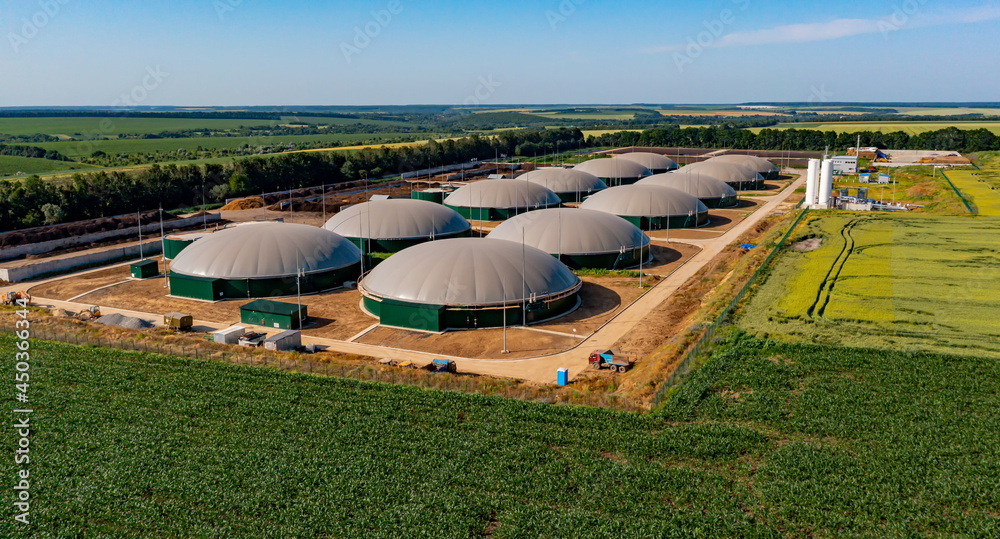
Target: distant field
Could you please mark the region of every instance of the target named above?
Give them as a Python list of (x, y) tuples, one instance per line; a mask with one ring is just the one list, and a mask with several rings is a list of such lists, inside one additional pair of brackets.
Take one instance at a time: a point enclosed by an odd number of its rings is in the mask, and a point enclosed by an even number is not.
[(588, 112), (584, 113), (566, 111), (568, 112), (527, 112), (530, 114), (547, 118), (573, 120), (630, 120), (634, 118), (635, 114), (631, 112)]
[(637, 132), (641, 132), (641, 129), (613, 129), (609, 130), (582, 130), (584, 137), (594, 136), (595, 137), (601, 136), (607, 134), (616, 133), (624, 131)]
[(1000, 170), (985, 170), (981, 171), (969, 170), (956, 170), (947, 172), (947, 177), (962, 194), (964, 198), (974, 204), (980, 216), (1000, 217)]
[(782, 115), (787, 114), (787, 110), (691, 110), (680, 110), (673, 109), (669, 110), (659, 110), (660, 114), (666, 116), (723, 116), (738, 117), (769, 116)]
[[(226, 148), (237, 148), (245, 145), (260, 146), (291, 142), (328, 144), (369, 140), (377, 138), (386, 139), (415, 136), (411, 133), (363, 133), (359, 134), (297, 135), (258, 137), (203, 137), (159, 139), (135, 139), (109, 140), (85, 142), (75, 141), (40, 143), (32, 144), (50, 150), (56, 150), (70, 158), (88, 157), (95, 151), (99, 150), (109, 154), (128, 153), (143, 153), (168, 152), (183, 149), (193, 153), (200, 147), (206, 150)], [(421, 134), (421, 138), (431, 137), (435, 134)]]
[[(120, 133), (154, 134), (166, 131), (201, 129), (228, 130), (243, 127), (281, 125), (296, 121), (319, 125), (344, 125), (361, 123), (379, 126), (409, 125), (403, 122), (364, 119), (308, 117), (297, 118), (293, 116), (286, 116), (279, 121), (266, 120), (236, 119), (162, 118), (74, 117), (33, 118), (0, 118), (0, 133), (14, 135), (46, 134), (56, 136), (83, 136), (96, 132), (104, 136), (114, 136)], [(101, 125), (104, 120), (110, 121), (110, 125)]]
[(801, 231), (801, 235), (822, 238), (820, 249), (803, 253), (792, 250), (783, 253), (766, 281), (748, 305), (738, 324), (746, 331), (783, 340), (862, 347), (876, 347), (904, 351), (927, 351), (1000, 358), (1000, 330), (996, 323), (996, 306), (1000, 299), (1000, 280), (996, 279), (996, 261), (1000, 253), (1000, 219), (979, 217), (939, 217), (912, 215), (830, 213), (814, 216)]
[(939, 108), (917, 107), (903, 107), (901, 108), (896, 108), (900, 114), (914, 116), (937, 116), (973, 114), (982, 114), (986, 116), (1000, 116), (1000, 109), (996, 108)]
[(0, 155), (0, 178), (5, 177), (13, 176), (19, 173), (23, 173), (27, 175), (47, 172), (77, 170), (93, 170), (97, 168), (89, 165), (77, 163), (36, 158), (29, 158), (17, 156), (10, 156)]
[(839, 133), (852, 133), (864, 131), (881, 132), (885, 133), (903, 131), (912, 135), (953, 127), (966, 130), (987, 129), (996, 134), (1000, 134), (1000, 121), (994, 122), (985, 121), (973, 122), (954, 122), (945, 121), (941, 122), (847, 122), (825, 123), (806, 122), (802, 123), (783, 123), (773, 127), (763, 128), (750, 128), (751, 132), (758, 133), (763, 129), (810, 129), (824, 131), (833, 131)]

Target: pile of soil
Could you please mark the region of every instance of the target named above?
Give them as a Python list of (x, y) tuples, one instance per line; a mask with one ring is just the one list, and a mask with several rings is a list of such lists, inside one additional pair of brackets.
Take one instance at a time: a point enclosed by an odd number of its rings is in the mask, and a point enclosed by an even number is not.
[(263, 207), (264, 203), (262, 197), (256, 196), (233, 200), (233, 201), (221, 207), (221, 211), (232, 211), (256, 209)]
[[(0, 248), (4, 248), (56, 240), (93, 233), (129, 228), (137, 225), (137, 215), (133, 213), (119, 216), (98, 218), (94, 219), (20, 230), (0, 234)], [(142, 223), (147, 224), (160, 221), (160, 213), (156, 210), (142, 213)], [(164, 221), (174, 220), (176, 217), (164, 211), (163, 216)]]
[(791, 248), (796, 251), (803, 252), (809, 252), (814, 251), (820, 247), (821, 243), (821, 238), (811, 238), (806, 240), (795, 243), (791, 245)]
[(115, 313), (107, 315), (97, 318), (96, 322), (104, 325), (115, 326), (130, 329), (145, 329), (153, 327), (153, 325), (144, 320)]

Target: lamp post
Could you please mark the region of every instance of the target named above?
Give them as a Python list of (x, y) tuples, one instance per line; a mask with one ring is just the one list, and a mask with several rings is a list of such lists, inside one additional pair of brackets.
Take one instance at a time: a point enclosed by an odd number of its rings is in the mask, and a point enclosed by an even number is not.
[(140, 260), (144, 259), (143, 258), (142, 240), (141, 219), (141, 208), (137, 212), (137, 222), (138, 228), (139, 246)]

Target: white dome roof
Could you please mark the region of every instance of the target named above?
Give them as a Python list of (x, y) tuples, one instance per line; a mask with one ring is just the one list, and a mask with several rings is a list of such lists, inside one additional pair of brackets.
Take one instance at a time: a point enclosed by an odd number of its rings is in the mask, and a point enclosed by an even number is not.
[(691, 213), (700, 214), (708, 210), (706, 206), (696, 198), (679, 190), (662, 186), (636, 183), (638, 184), (614, 187), (591, 196), (581, 204), (580, 208), (595, 210), (619, 216), (640, 217), (662, 217), (685, 216)]
[(754, 170), (761, 174), (765, 174), (779, 171), (778, 167), (768, 160), (756, 156), (736, 154), (728, 154), (710, 158), (708, 161), (737, 164), (745, 166)]
[(466, 185), (456, 190), (444, 199), (444, 205), (454, 207), (495, 208), (501, 209), (546, 207), (559, 205), (562, 201), (554, 192), (538, 184), (527, 182), (522, 179), (500, 179), (479, 181)]
[(707, 176), (701, 176), (692, 173), (682, 174), (672, 172), (651, 176), (641, 180), (636, 184), (643, 185), (654, 185), (676, 189), (700, 199), (712, 199), (730, 197), (736, 197), (737, 193), (730, 185), (713, 177)]
[(692, 174), (713, 177), (727, 183), (734, 183), (753, 182), (762, 180), (763, 178), (758, 172), (748, 167), (738, 164), (708, 160), (702, 162), (690, 164), (676, 171), (677, 174)]
[(557, 167), (537, 169), (520, 176), (515, 179), (540, 185), (556, 193), (588, 193), (605, 189), (608, 187), (601, 179), (596, 176), (580, 170)]
[(663, 155), (650, 152), (627, 152), (625, 153), (615, 154), (613, 158), (624, 159), (638, 163), (643, 166), (652, 171), (659, 170), (664, 170), (668, 171), (678, 169), (677, 163), (671, 159)]
[(603, 179), (636, 179), (651, 175), (651, 171), (644, 166), (633, 161), (611, 158), (596, 158), (579, 164), (574, 167), (574, 170), (583, 171)]
[[(362, 280), (363, 291), (377, 297), (424, 304), (457, 306), (490, 305), (519, 301), (534, 296), (538, 299), (570, 291), (580, 285), (580, 279), (563, 264), (547, 253), (515, 242), (474, 238), (457, 238), (425, 243), (405, 249), (382, 262)], [(527, 297), (522, 292), (522, 282), (527, 292)]]
[(640, 229), (618, 216), (598, 211), (573, 208), (556, 208), (525, 213), (508, 220), (496, 227), (486, 238), (518, 242), (522, 241), (522, 230), (525, 243), (553, 255), (559, 254), (574, 255), (589, 255), (615, 253), (622, 249), (633, 250), (648, 245), (651, 241)]
[(361, 203), (344, 209), (327, 221), (323, 228), (349, 238), (369, 238), (381, 240), (429, 238), (433, 236), (448, 236), (462, 233), (471, 229), (470, 223), (453, 210), (430, 201), (411, 199), (389, 199)]
[(191, 276), (232, 279), (294, 276), (298, 268), (310, 274), (344, 268), (360, 262), (361, 251), (342, 236), (321, 228), (302, 224), (270, 223), (258, 223), (251, 226), (241, 226), (224, 229), (197, 240), (178, 254), (170, 266), (170, 272)]

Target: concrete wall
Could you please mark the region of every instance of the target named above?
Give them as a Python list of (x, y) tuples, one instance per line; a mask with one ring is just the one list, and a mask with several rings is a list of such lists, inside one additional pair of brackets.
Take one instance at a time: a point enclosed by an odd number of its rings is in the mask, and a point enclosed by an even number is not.
[[(82, 252), (75, 256), (47, 260), (43, 259), (34, 264), (11, 268), (0, 268), (0, 279), (10, 282), (18, 282), (28, 280), (40, 275), (66, 271), (76, 268), (122, 258), (133, 257), (137, 259), (140, 251), (138, 243), (125, 247), (95, 252)], [(159, 253), (161, 249), (161, 243), (159, 238), (143, 241), (142, 255), (147, 256)]]
[[(3, 249), (0, 253), (0, 260), (6, 260), (28, 255), (44, 254), (56, 250), (74, 247), (100, 241), (138, 235), (138, 226), (123, 229), (100, 232), (37, 243), (21, 245)], [(163, 226), (165, 231), (194, 226), (204, 223), (203, 217), (192, 217), (190, 218), (164, 221)], [(160, 222), (156, 222), (142, 226), (143, 235), (158, 236), (160, 232)], [(207, 223), (213, 223), (221, 220), (220, 214), (207, 214)]]

